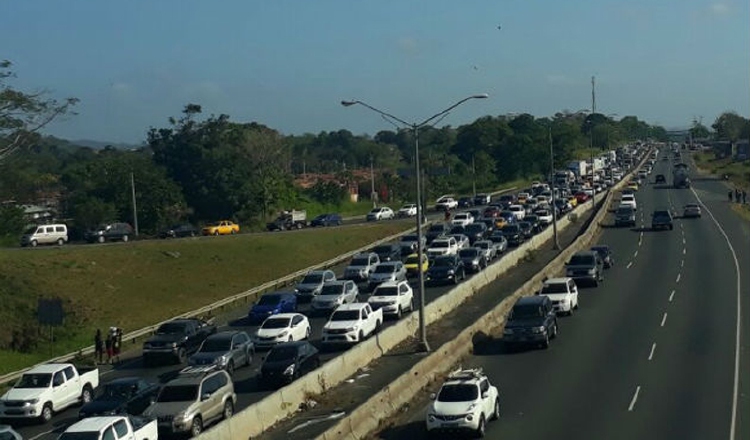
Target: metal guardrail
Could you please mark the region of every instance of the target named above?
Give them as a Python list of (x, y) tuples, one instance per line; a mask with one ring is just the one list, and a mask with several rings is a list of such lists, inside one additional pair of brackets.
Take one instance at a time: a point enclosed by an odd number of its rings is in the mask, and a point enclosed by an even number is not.
[[(317, 264), (297, 271), (280, 278), (262, 284), (256, 287), (220, 300), (195, 310), (189, 311), (153, 325), (148, 326), (123, 335), (123, 340), (129, 340), (133, 342), (139, 338), (153, 334), (159, 326), (171, 320), (205, 316), (239, 301), (247, 302), (249, 298), (268, 291), (277, 290), (281, 287), (288, 285), (301, 278), (309, 271), (334, 266), (350, 258), (356, 254), (363, 252), (376, 246), (396, 239), (403, 235), (414, 232), (416, 228), (411, 228), (407, 230), (376, 241), (358, 249), (354, 250)], [(30, 367), (0, 376), (0, 384), (5, 384), (17, 380), (24, 373), (37, 365), (60, 362), (68, 362), (78, 357), (94, 354), (94, 346), (92, 345), (73, 352), (41, 362)], [(492, 196), (516, 190), (517, 186), (489, 193)], [(428, 221), (426, 225), (432, 223)]]

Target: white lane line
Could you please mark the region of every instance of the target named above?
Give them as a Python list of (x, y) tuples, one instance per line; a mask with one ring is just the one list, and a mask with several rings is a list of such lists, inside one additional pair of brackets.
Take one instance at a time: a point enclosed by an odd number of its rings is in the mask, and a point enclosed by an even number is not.
[(642, 231), (640, 232), (639, 241), (642, 240), (643, 236), (644, 235)]
[(637, 257), (638, 253), (637, 249), (634, 253), (634, 257)]
[(660, 327), (664, 327), (667, 318), (667, 314), (668, 313), (664, 312), (663, 317), (661, 322)]
[(639, 384), (636, 388), (635, 392), (628, 408), (628, 411), (631, 412), (633, 411), (638, 398), (639, 393), (641, 388)]
[(56, 429), (51, 429), (51, 430), (40, 433), (35, 436), (30, 438), (29, 440), (35, 440), (44, 436), (48, 434), (52, 433), (57, 429), (55, 428)]
[(679, 283), (681, 278), (681, 274), (678, 273), (677, 278), (676, 276), (676, 281), (674, 282)]
[(681, 268), (684, 267), (684, 260), (685, 259), (681, 260), (681, 265), (680, 263)]
[(633, 262), (631, 260), (631, 263), (630, 261), (626, 267), (628, 269), (632, 266)]
[(655, 351), (656, 345), (656, 343), (653, 343), (651, 349), (648, 359), (650, 362), (652, 359)]
[(669, 298), (669, 302), (672, 302), (675, 294), (677, 292), (674, 290), (672, 290), (670, 295)]
[(682, 242), (684, 246), (686, 243), (686, 241), (684, 237), (683, 236)]
[(686, 253), (686, 248), (683, 248), (683, 255), (687, 254)]
[(736, 436), (737, 414), (739, 387), (740, 357), (741, 329), (740, 325), (741, 313), (741, 275), (739, 262), (736, 253), (728, 236), (718, 221), (696, 192), (694, 188), (690, 189), (702, 207), (707, 212), (725, 240), (734, 260), (736, 276), (736, 324), (734, 376), (734, 387), (732, 401), (731, 421), (729, 439), (734, 440)]

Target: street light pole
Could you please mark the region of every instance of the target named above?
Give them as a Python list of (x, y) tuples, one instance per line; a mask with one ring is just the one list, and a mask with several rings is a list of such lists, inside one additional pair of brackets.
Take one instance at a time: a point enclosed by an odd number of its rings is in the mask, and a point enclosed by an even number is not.
[(484, 99), (488, 98), (488, 94), (478, 94), (469, 96), (457, 102), (449, 107), (419, 123), (411, 123), (371, 106), (363, 101), (357, 100), (341, 101), (341, 104), (346, 107), (358, 104), (363, 106), (379, 114), (391, 123), (395, 122), (412, 131), (414, 135), (414, 158), (416, 181), (416, 198), (417, 212), (416, 218), (417, 240), (417, 255), (419, 268), (418, 272), (419, 304), (419, 350), (426, 352), (430, 351), (426, 331), (425, 304), (424, 274), (422, 270), (422, 263), (424, 256), (424, 250), (422, 244), (423, 236), (422, 226), (423, 208), (422, 203), (421, 172), (419, 154), (419, 129), (430, 124), (434, 121), (447, 115), (450, 111), (469, 100), (476, 99)]
[(374, 159), (372, 155), (370, 157), (370, 163), (371, 185), (371, 200), (373, 205), (373, 209), (377, 207), (376, 202), (375, 182), (374, 177)]
[(553, 249), (558, 251), (561, 250), (558, 238), (557, 219), (557, 214), (556, 193), (554, 173), (554, 156), (553, 147), (552, 128), (550, 124), (549, 131), (550, 162), (550, 172), (552, 187), (552, 204), (553, 226)]

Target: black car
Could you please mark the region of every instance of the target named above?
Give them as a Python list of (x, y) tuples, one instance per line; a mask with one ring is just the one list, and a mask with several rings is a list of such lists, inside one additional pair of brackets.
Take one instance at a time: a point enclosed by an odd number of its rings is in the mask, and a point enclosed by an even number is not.
[(600, 257), (603, 262), (603, 268), (608, 269), (612, 267), (614, 263), (613, 255), (611, 249), (608, 245), (598, 245), (590, 248), (590, 250), (598, 253)]
[(440, 256), (434, 259), (431, 264), (425, 275), (425, 282), (431, 285), (450, 282), (456, 284), (460, 281), (466, 279), (466, 271), (463, 261), (456, 255)]
[(447, 235), (450, 229), (448, 225), (441, 223), (431, 225), (425, 235), (427, 240), (428, 245), (436, 238), (442, 235)]
[(661, 174), (658, 174), (655, 178), (655, 184), (664, 184), (666, 183), (666, 179), (665, 175)]
[(130, 237), (134, 236), (134, 230), (128, 223), (111, 223), (98, 226), (98, 227), (86, 232), (85, 237), (87, 241), (92, 243), (95, 242), (103, 243), (107, 241), (114, 241), (119, 240), (124, 242), (128, 241)]
[(82, 406), (78, 413), (79, 420), (89, 417), (122, 414), (139, 415), (151, 404), (155, 401), (160, 388), (159, 384), (136, 377), (126, 377), (116, 379), (104, 385), (101, 393), (96, 398)]
[(400, 244), (390, 243), (375, 246), (372, 252), (378, 255), (380, 262), (400, 261), (402, 253)]
[(453, 225), (450, 229), (447, 235), (461, 234), (465, 234), (465, 229), (466, 227), (462, 225)]
[(488, 262), (483, 252), (477, 248), (472, 247), (459, 250), (459, 258), (463, 261), (465, 269), (472, 272), (478, 272), (487, 267)]
[(509, 246), (518, 246), (524, 242), (525, 238), (521, 229), (518, 224), (509, 224), (501, 229), (502, 233), (508, 241)]
[(545, 295), (521, 297), (513, 307), (507, 319), (503, 333), (503, 343), (510, 348), (522, 345), (540, 345), (545, 349), (549, 347), (549, 342), (558, 335), (557, 316), (551, 300)]
[(473, 216), (475, 222), (479, 221), (482, 217), (482, 210), (480, 209), (472, 209), (465, 211), (472, 215), (472, 218)]
[(524, 221), (529, 223), (531, 224), (532, 232), (534, 235), (540, 232), (544, 229), (544, 225), (540, 224), (539, 217), (535, 214), (530, 214), (532, 215), (527, 215), (524, 217)]
[(525, 239), (530, 239), (534, 234), (533, 225), (529, 222), (524, 220), (517, 223), (520, 231), (524, 238)]
[(484, 224), (486, 224), (485, 225), (487, 229), (485, 236), (488, 237), (494, 232), (496, 228), (496, 224), (495, 219), (491, 218), (483, 218), (479, 221)]
[(197, 235), (201, 232), (191, 224), (176, 224), (160, 232), (159, 237), (162, 238), (169, 238), (192, 237)]
[(487, 237), (487, 225), (482, 222), (475, 222), (465, 226), (463, 234), (469, 237), (470, 243), (472, 244), (477, 241), (482, 240)]
[(475, 194), (473, 201), (476, 206), (489, 204), (491, 200), (491, 196), (488, 194), (481, 193), (483, 194)]
[(663, 229), (673, 230), (673, 220), (671, 212), (668, 210), (655, 210), (652, 215), (652, 219), (651, 223), (652, 227), (652, 230)]
[(334, 213), (330, 213), (326, 214), (322, 214), (316, 217), (310, 222), (310, 226), (314, 227), (321, 226), (325, 227), (330, 226), (336, 226), (341, 225), (343, 221), (341, 215)]
[(283, 385), (289, 383), (320, 366), (319, 350), (308, 341), (292, 341), (278, 344), (272, 348), (265, 358), (260, 370), (260, 383), (272, 385)]
[(474, 206), (473, 198), (469, 197), (460, 197), (458, 201), (458, 208), (468, 208)]

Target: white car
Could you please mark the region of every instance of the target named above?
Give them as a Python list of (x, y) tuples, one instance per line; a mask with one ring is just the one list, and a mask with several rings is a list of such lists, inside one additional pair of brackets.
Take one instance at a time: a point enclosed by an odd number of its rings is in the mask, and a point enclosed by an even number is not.
[(398, 210), (397, 215), (399, 217), (412, 217), (417, 215), (417, 205), (415, 204), (407, 204), (405, 205), (404, 205)]
[(394, 219), (395, 215), (394, 211), (388, 207), (380, 207), (372, 209), (367, 215), (367, 221), (376, 221), (388, 219)]
[(579, 308), (577, 285), (573, 279), (568, 277), (554, 278), (545, 280), (538, 295), (544, 295), (549, 297), (553, 305), (554, 310), (558, 313), (572, 315), (574, 310)]
[(393, 316), (400, 320), (403, 312), (409, 311), (410, 312), (414, 310), (413, 303), (413, 290), (407, 281), (397, 281), (395, 282), (387, 282), (382, 284), (375, 289), (370, 298), (368, 298), (368, 302), (374, 310), (381, 309), (384, 315)]
[(513, 204), (508, 207), (509, 212), (510, 210), (516, 218), (519, 221), (524, 219), (526, 212), (524, 206), (517, 204)]
[(345, 303), (351, 303), (356, 301), (359, 293), (359, 289), (356, 283), (351, 280), (338, 280), (325, 283), (322, 288), (319, 294), (312, 299), (311, 304), (312, 311), (323, 312), (331, 312), (339, 306)]
[(436, 201), (435, 208), (437, 210), (450, 210), (458, 208), (458, 201), (454, 197), (450, 196), (442, 196)]
[(550, 199), (545, 195), (541, 195), (541, 194), (537, 196), (536, 197), (535, 199), (538, 205), (543, 205), (548, 204), (550, 203)]
[(459, 250), (470, 247), (470, 241), (469, 237), (463, 234), (452, 234), (449, 236), (455, 238), (457, 245), (457, 249)]
[(450, 224), (454, 225), (466, 226), (474, 222), (474, 218), (471, 213), (465, 212), (456, 213)]
[(428, 408), (426, 416), (426, 428), (428, 433), (443, 432), (472, 431), (479, 437), (484, 437), (487, 421), (496, 420), (500, 417), (500, 401), (498, 389), (491, 384), (487, 376), (479, 368), (470, 370), (458, 370), (451, 373), (437, 394), (430, 395), (433, 400)]
[(321, 342), (323, 345), (356, 344), (378, 331), (383, 323), (383, 314), (382, 310), (373, 310), (369, 303), (351, 303), (353, 304), (342, 305), (334, 311), (329, 320), (323, 327), (322, 331)]
[(635, 210), (637, 210), (637, 205), (635, 197), (633, 194), (623, 194), (621, 197), (620, 206), (629, 206), (633, 208)]
[(444, 237), (435, 239), (427, 250), (427, 254), (428, 258), (433, 258), (444, 255), (455, 255), (458, 251), (458, 245), (456, 239), (453, 237)]
[(536, 215), (540, 224), (547, 225), (551, 224), (553, 221), (553, 215), (551, 209), (542, 208), (544, 209), (538, 209), (534, 211), (534, 215)]
[(298, 341), (308, 339), (311, 333), (311, 329), (309, 321), (305, 315), (298, 313), (283, 313), (269, 316), (256, 332), (254, 340), (255, 347), (271, 347), (279, 343), (293, 341)]

